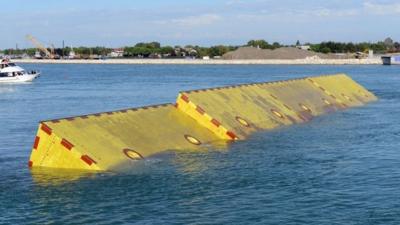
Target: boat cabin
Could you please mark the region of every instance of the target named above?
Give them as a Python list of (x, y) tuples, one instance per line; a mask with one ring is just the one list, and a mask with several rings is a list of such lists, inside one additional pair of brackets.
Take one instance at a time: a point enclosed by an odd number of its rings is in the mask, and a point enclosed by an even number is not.
[(13, 63), (3, 63), (3, 61), (0, 65), (0, 69), (3, 69), (7, 67), (13, 67), (17, 65)]
[(2, 59), (1, 63), (0, 64), (0, 69), (3, 69), (7, 67), (15, 67), (16, 65), (15, 63), (11, 63), (8, 59)]

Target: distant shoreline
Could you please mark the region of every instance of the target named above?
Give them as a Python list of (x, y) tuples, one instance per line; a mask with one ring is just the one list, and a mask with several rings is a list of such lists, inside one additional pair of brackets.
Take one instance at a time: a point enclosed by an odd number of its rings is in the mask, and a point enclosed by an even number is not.
[(46, 64), (122, 64), (145, 65), (152, 65), (150, 64), (158, 65), (162, 64), (181, 65), (378, 65), (382, 64), (381, 58), (353, 59), (328, 59), (308, 58), (305, 59), (295, 59), (291, 60), (285, 59), (276, 59), (254, 60), (235, 60), (212, 59), (208, 60), (196, 59), (117, 59), (95, 60), (55, 60), (41, 59), (43, 60), (35, 59), (15, 59), (11, 61), (19, 63)]

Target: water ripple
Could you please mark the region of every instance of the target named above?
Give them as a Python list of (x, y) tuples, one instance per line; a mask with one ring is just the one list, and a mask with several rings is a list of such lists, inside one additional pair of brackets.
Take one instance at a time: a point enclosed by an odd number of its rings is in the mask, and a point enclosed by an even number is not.
[[(0, 88), (0, 144), (0, 224), (340, 224), (400, 224), (399, 186), (400, 182), (400, 164), (398, 116), (400, 112), (400, 74), (397, 67), (365, 66), (166, 66), (98, 65), (23, 65), (27, 67), (36, 67), (43, 72), (43, 76), (30, 85)], [(26, 165), (39, 120), (163, 102), (173, 102), (178, 90), (251, 82), (286, 79), (312, 74), (339, 72), (345, 72), (380, 96), (380, 101), (367, 106), (320, 117), (309, 123), (256, 134), (246, 141), (233, 143), (228, 150), (212, 149), (205, 152), (167, 152), (151, 158), (123, 172), (94, 174), (81, 171), (44, 170), (38, 169), (28, 170)]]

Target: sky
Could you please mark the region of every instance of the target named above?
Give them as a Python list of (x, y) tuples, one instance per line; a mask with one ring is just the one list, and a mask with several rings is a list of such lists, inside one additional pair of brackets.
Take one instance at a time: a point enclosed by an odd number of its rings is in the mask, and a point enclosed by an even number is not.
[(373, 42), (382, 40), (388, 37), (400, 41), (400, 0), (183, 0), (149, 0), (145, 1), (125, 0), (44, 0), (37, 1), (21, 0), (1, 1), (2, 11), (0, 15), (1, 24), (0, 49), (15, 48), (17, 43), (19, 48), (32, 47), (31, 43), (25, 39), (26, 34), (31, 34), (46, 45), (53, 44), (57, 47), (61, 47), (63, 39), (68, 46), (97, 46), (116, 47), (131, 46), (138, 42), (159, 41), (163, 45), (185, 45), (189, 44), (207, 46), (222, 44), (241, 45), (252, 39), (264, 39), (271, 43), (276, 41), (285, 44), (293, 44), (298, 40), (303, 43), (308, 42), (314, 43), (324, 41), (360, 42), (365, 41)]

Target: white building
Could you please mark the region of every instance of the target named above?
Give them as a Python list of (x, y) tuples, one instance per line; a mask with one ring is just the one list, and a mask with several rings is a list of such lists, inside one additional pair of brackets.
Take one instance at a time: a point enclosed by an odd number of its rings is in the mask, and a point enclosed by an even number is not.
[(300, 45), (295, 47), (299, 48), (297, 49), (306, 50), (310, 50), (311, 48), (311, 46), (307, 45)]
[(124, 53), (124, 49), (123, 48), (119, 48), (117, 49), (113, 49), (113, 50), (110, 54), (109, 52), (109, 57), (114, 58), (123, 57)]

